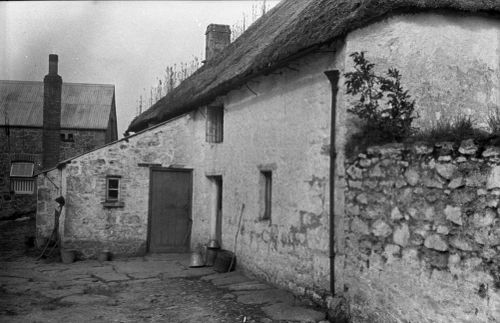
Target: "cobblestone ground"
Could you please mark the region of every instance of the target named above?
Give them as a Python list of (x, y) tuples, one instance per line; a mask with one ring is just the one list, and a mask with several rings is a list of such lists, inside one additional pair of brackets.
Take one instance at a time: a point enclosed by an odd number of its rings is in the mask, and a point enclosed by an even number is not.
[(247, 277), (237, 272), (222, 274), (215, 273), (211, 268), (189, 268), (189, 255), (179, 254), (152, 255), (137, 258), (123, 259), (100, 263), (96, 261), (80, 261), (70, 264), (63, 264), (52, 259), (35, 260), (35, 249), (26, 250), (24, 237), (34, 233), (34, 220), (19, 222), (12, 221), (0, 223), (0, 322), (268, 322), (317, 322), (324, 319), (324, 310), (316, 308), (309, 302), (297, 299), (288, 293)]

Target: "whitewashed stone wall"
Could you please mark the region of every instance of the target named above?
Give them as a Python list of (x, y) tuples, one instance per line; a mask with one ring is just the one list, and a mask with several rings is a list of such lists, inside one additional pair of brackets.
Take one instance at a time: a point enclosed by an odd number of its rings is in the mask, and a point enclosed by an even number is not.
[[(125, 140), (121, 140), (102, 148), (73, 159), (60, 170), (56, 169), (47, 174), (61, 190), (66, 200), (65, 212), (61, 219), (63, 247), (79, 250), (82, 257), (92, 257), (105, 248), (115, 255), (131, 255), (144, 253), (146, 249), (149, 194), (149, 168), (139, 164), (155, 164), (167, 167), (173, 164), (188, 168), (190, 163), (191, 133), (189, 127), (190, 114)], [(37, 227), (39, 235), (46, 235), (52, 228), (53, 209), (50, 205), (55, 206), (54, 198), (61, 193), (50, 191), (54, 185), (43, 175), (38, 175), (39, 199), (37, 214)], [(103, 204), (105, 200), (107, 175), (120, 175), (120, 207), (107, 207)]]
[[(231, 92), (225, 99), (224, 142), (216, 145), (203, 144), (200, 155), (204, 155), (203, 163), (196, 167), (208, 173), (221, 171), (223, 176), (223, 224), (222, 247), (234, 251), (234, 241), (242, 206), (245, 205), (242, 217), (241, 231), (236, 246), (238, 261), (242, 267), (275, 283), (300, 293), (305, 293), (321, 300), (329, 291), (329, 204), (329, 180), (331, 109), (332, 96), (330, 84), (324, 71), (343, 68), (331, 53), (312, 55), (306, 59), (293, 63), (293, 69), (282, 69), (273, 74), (247, 83), (252, 91), (245, 87)], [(260, 220), (259, 182), (260, 172), (259, 167), (272, 168), (272, 220)], [(198, 137), (199, 142), (204, 142), (204, 132), (199, 132)]]
[[(397, 67), (402, 75), (402, 83), (415, 100), (420, 117), (415, 123), (423, 127), (435, 125), (438, 120), (460, 114), (471, 116), (479, 125), (486, 126), (487, 115), (500, 107), (500, 21), (491, 18), (453, 14), (420, 13), (394, 16), (352, 32), (346, 37), (346, 54), (356, 51), (365, 51), (368, 59), (375, 64), (377, 72), (385, 72), (390, 67)], [(346, 67), (352, 67), (352, 59), (346, 55)]]
[[(49, 172), (41, 174), (37, 177), (37, 202), (36, 225), (36, 233), (37, 237), (44, 237), (49, 238), (54, 227), (54, 221), (55, 217), (54, 213), (58, 205), (54, 200), (59, 196), (64, 195), (61, 178), (62, 174), (60, 170), (56, 169)], [(64, 213), (65, 209), (63, 207), (63, 211), (60, 217), (64, 217)]]
[[(138, 163), (156, 163), (166, 166), (173, 164), (193, 170), (193, 206), (192, 247), (207, 243), (210, 238), (213, 220), (211, 216), (212, 186), (208, 176), (223, 175), (223, 196), (222, 247), (236, 252), (240, 266), (275, 283), (301, 293), (307, 293), (321, 299), (329, 290), (329, 168), (331, 101), (331, 88), (324, 71), (337, 68), (334, 54), (318, 54), (295, 63), (293, 69), (283, 69), (272, 75), (254, 80), (246, 87), (230, 92), (224, 99), (224, 142), (216, 144), (207, 143), (205, 139), (206, 111), (204, 107), (159, 126), (71, 160), (63, 169), (62, 177), (67, 188), (65, 194), (67, 202), (64, 224), (64, 245), (81, 251), (84, 257), (91, 257), (103, 247), (117, 255), (142, 253), (146, 250), (149, 188), (149, 170)], [(260, 221), (259, 178), (262, 165), (273, 170), (272, 220)], [(104, 208), (106, 175), (122, 175), (121, 185), (123, 208)], [(241, 230), (236, 247), (234, 241), (242, 206), (244, 205)], [(40, 224), (48, 214), (39, 212)]]

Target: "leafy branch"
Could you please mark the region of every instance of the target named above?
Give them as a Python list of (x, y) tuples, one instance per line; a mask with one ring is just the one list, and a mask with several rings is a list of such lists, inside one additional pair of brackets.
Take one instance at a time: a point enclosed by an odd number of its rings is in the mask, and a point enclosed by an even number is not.
[(367, 60), (364, 52), (354, 52), (349, 56), (353, 58), (354, 64), (354, 71), (343, 74), (346, 79), (345, 83), (347, 88), (346, 93), (358, 98), (356, 102), (347, 111), (358, 116), (361, 119), (365, 121), (365, 127), (389, 140), (400, 141), (410, 136), (415, 130), (411, 126), (414, 119), (418, 117), (414, 110), (415, 104), (407, 90), (404, 90), (401, 84), (401, 75), (397, 69), (393, 68), (389, 68), (385, 76), (376, 75), (373, 69), (375, 65)]

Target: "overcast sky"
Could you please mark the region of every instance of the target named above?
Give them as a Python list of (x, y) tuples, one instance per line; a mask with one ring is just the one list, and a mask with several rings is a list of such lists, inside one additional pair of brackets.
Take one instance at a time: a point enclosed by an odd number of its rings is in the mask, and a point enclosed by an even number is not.
[[(242, 23), (244, 13), (248, 20), (252, 14), (252, 6), (261, 6), (262, 0), (246, 1), (127, 1), (85, 2), (81, 1), (33, 2), (0, 2), (0, 79), (9, 80), (42, 81), (48, 70), (48, 55), (52, 53), (59, 55), (59, 73), (65, 82), (114, 84), (116, 88), (116, 100), (119, 136), (121, 137), (130, 122), (136, 114), (138, 98), (162, 77), (167, 66), (177, 63), (191, 61), (195, 56), (204, 59), (205, 30), (208, 24), (213, 23), (233, 25)], [(267, 1), (268, 7), (275, 5), (279, 1)]]

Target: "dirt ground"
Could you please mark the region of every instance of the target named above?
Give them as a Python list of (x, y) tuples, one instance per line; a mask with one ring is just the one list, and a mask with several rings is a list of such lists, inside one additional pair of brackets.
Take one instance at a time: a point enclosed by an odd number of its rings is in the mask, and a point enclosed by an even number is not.
[(63, 264), (52, 259), (36, 260), (37, 251), (26, 246), (25, 236), (34, 233), (34, 219), (23, 221), (0, 222), (0, 322), (232, 322), (318, 322), (324, 319), (326, 311), (305, 300), (298, 299), (289, 293), (236, 272), (224, 274), (215, 273), (211, 267), (189, 268), (189, 254), (165, 254), (115, 260), (101, 263), (97, 261), (78, 261), (71, 264)]

